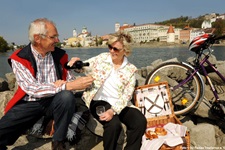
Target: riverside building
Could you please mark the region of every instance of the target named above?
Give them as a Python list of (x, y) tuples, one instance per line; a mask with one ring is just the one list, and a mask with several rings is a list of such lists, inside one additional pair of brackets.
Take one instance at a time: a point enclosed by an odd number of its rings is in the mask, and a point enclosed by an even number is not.
[(212, 14), (205, 15), (204, 18), (205, 19), (202, 23), (200, 28), (193, 28), (188, 25), (185, 27), (181, 29), (182, 28), (175, 28), (175, 27), (171, 25), (169, 26), (165, 25), (153, 24), (148, 24), (134, 25), (136, 24), (131, 25), (127, 24), (123, 24), (122, 26), (118, 23), (119, 22), (115, 23), (115, 32), (122, 30), (129, 32), (132, 36), (134, 41), (134, 43), (144, 43), (152, 41), (166, 42), (169, 43), (184, 43), (182, 44), (189, 43), (194, 38), (205, 33), (210, 33), (210, 34), (214, 33), (215, 29), (213, 28), (212, 27), (212, 23), (219, 19), (224, 20), (225, 18), (225, 14), (219, 15), (215, 13), (210, 13)]
[(171, 25), (169, 26), (165, 25), (151, 24), (133, 25), (124, 24), (121, 27), (119, 23), (116, 23), (115, 26), (115, 32), (120, 31), (118, 30), (123, 30), (130, 33), (132, 36), (135, 44), (136, 43), (143, 43), (152, 41), (169, 42), (167, 43), (175, 42), (175, 43), (179, 42), (180, 32), (181, 29), (179, 28), (175, 28)]

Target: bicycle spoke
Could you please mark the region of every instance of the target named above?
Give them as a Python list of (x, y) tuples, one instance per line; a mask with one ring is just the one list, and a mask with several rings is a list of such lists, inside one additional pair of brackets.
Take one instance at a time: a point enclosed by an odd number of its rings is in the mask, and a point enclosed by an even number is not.
[(202, 88), (201, 84), (200, 77), (195, 74), (194, 76), (189, 76), (193, 73), (192, 69), (178, 62), (169, 62), (159, 66), (150, 73), (147, 78), (146, 82), (147, 84), (164, 81), (167, 81), (169, 86), (171, 90), (171, 94), (172, 102), (174, 106), (174, 112), (176, 115), (180, 115), (185, 114), (192, 110), (201, 96), (202, 92), (201, 93)]

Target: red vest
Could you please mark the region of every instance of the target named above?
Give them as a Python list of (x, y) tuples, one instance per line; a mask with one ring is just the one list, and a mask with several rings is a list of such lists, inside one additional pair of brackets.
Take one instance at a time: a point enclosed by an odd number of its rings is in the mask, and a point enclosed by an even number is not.
[[(36, 76), (37, 69), (35, 60), (33, 55), (31, 51), (30, 44), (29, 45), (22, 49), (20, 49), (16, 51), (10, 56), (8, 61), (11, 66), (11, 59), (15, 60), (19, 62), (27, 68), (35, 78)], [(53, 59), (55, 64), (56, 71), (58, 79), (61, 79), (66, 80), (67, 71), (64, 67), (64, 65), (68, 60), (68, 56), (64, 50), (57, 48), (54, 49), (56, 50), (52, 52)], [(18, 88), (13, 97), (8, 103), (5, 108), (5, 113), (14, 106), (17, 102), (23, 98), (26, 94), (21, 88), (19, 85)]]

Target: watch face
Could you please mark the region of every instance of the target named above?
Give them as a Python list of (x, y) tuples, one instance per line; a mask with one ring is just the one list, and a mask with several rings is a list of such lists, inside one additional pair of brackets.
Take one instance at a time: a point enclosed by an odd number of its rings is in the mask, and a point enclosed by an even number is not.
[(152, 93), (147, 95), (144, 98), (145, 107), (148, 112), (152, 114), (156, 114), (161, 112), (163, 110), (164, 104), (164, 100), (161, 95), (162, 94), (155, 93), (157, 94)]

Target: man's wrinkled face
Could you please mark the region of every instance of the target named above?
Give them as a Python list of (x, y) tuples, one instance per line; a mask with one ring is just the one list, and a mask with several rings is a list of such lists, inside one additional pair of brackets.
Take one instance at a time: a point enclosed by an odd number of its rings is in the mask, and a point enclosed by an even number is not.
[(46, 24), (47, 29), (47, 33), (45, 34), (41, 34), (40, 37), (41, 38), (40, 41), (40, 45), (45, 52), (55, 51), (54, 50), (55, 46), (59, 41), (58, 35), (59, 37), (56, 27), (54, 25), (49, 23), (50, 24)]

